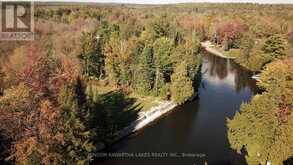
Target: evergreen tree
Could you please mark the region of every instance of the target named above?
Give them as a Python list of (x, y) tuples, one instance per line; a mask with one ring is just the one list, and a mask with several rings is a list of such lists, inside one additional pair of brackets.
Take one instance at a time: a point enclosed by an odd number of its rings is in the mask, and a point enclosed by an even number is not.
[(175, 35), (174, 40), (175, 46), (177, 46), (184, 43), (184, 36), (183, 32), (177, 31)]
[(66, 163), (71, 164), (89, 164), (93, 157), (93, 152), (95, 151), (95, 147), (93, 141), (94, 134), (92, 130), (88, 128), (88, 124), (89, 118), (90, 113), (85, 103), (83, 103), (81, 96), (79, 91), (80, 91), (81, 86), (78, 82), (75, 87), (64, 86), (61, 90), (59, 96), (59, 100), (60, 107), (62, 111), (62, 118), (64, 125), (64, 137), (65, 143), (64, 145), (65, 149), (64, 154), (65, 152), (65, 159)]
[(113, 84), (118, 85), (124, 85), (128, 86), (130, 84), (131, 78), (131, 66), (133, 62), (133, 52), (135, 49), (135, 45), (136, 41), (131, 39), (127, 40), (121, 40), (121, 39), (118, 32), (113, 32), (111, 35), (109, 42), (106, 43), (105, 48), (104, 47), (106, 57), (105, 58), (105, 67), (106, 73), (109, 79)]
[(279, 35), (271, 35), (265, 42), (265, 43), (262, 49), (263, 49), (264, 53), (265, 53), (269, 55), (273, 58), (277, 59), (281, 59), (285, 57), (286, 53), (285, 52), (285, 42), (283, 38)]
[(103, 68), (103, 62), (104, 58), (102, 53), (101, 46), (100, 36), (97, 36), (97, 34), (94, 30), (94, 32), (84, 32), (82, 33), (81, 42), (82, 51), (80, 56), (84, 63), (85, 69), (85, 74), (88, 76), (93, 76), (97, 78), (101, 78), (99, 77), (102, 76)]
[(134, 77), (134, 87), (137, 92), (143, 94), (147, 94), (149, 93), (152, 87), (154, 78), (154, 72), (152, 60), (153, 52), (152, 47), (148, 46), (146, 46), (143, 50), (141, 54), (139, 56), (139, 60), (134, 72), (135, 72)]
[(270, 56), (269, 56), (262, 51), (256, 48), (257, 49), (252, 49), (251, 54), (249, 57), (247, 63), (245, 60), (244, 65), (245, 63), (247, 67), (252, 71), (260, 71), (265, 65), (271, 61), (271, 60)]
[(243, 35), (243, 36), (240, 43), (241, 54), (248, 63), (248, 60), (251, 54), (251, 52), (253, 48), (255, 43), (254, 42), (254, 41), (250, 35), (251, 34), (247, 34)]
[(191, 79), (188, 76), (187, 70), (187, 66), (186, 62), (183, 62), (176, 67), (174, 72), (171, 77), (171, 92), (172, 100), (173, 100), (179, 104), (181, 104), (185, 102), (191, 97), (193, 96), (194, 92)]
[(173, 43), (170, 39), (163, 37), (156, 40), (153, 47), (154, 47), (154, 63), (156, 71), (155, 73), (156, 77), (155, 78), (155, 82), (154, 86), (155, 94), (158, 95), (159, 93), (160, 88), (162, 88), (165, 81), (166, 80), (163, 80), (165, 75), (169, 76), (168, 75), (168, 74), (172, 69), (172, 61), (171, 56), (173, 49)]
[(175, 38), (174, 34), (176, 35), (175, 29), (171, 21), (167, 16), (168, 15), (164, 14), (154, 19), (150, 26), (151, 26), (150, 28), (155, 38), (168, 37), (170, 37)]
[(199, 49), (200, 48), (198, 40), (190, 41), (191, 40), (186, 40), (184, 44), (181, 44), (176, 47), (172, 54), (172, 59), (173, 65), (178, 65), (182, 63), (182, 59), (184, 59), (187, 65), (188, 76), (193, 80), (195, 79), (199, 68), (200, 59), (198, 55)]
[(105, 54), (105, 69), (107, 76), (111, 82), (117, 85), (119, 84), (120, 79), (119, 79), (121, 72), (121, 70), (119, 66), (119, 54), (120, 50), (119, 46), (121, 45), (119, 37), (119, 34), (115, 32), (113, 32), (109, 40), (106, 44), (104, 48)]

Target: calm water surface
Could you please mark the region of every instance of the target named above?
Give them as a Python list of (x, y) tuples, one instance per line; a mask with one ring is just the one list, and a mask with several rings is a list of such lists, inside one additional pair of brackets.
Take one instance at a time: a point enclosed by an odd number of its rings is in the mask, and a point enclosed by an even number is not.
[[(227, 135), (226, 118), (232, 118), (239, 109), (242, 102), (247, 102), (256, 92), (256, 88), (255, 81), (251, 79), (251, 73), (233, 62), (232, 60), (220, 58), (209, 54), (203, 55), (202, 76), (202, 81), (199, 90), (199, 99), (176, 108), (173, 112), (144, 129), (135, 135), (129, 137), (114, 145), (111, 151), (121, 153), (134, 153), (132, 154), (145, 153), (147, 154), (156, 152), (171, 153), (176, 154), (180, 157), (154, 158), (117, 158), (100, 162), (96, 164), (111, 165), (177, 165), (196, 165), (205, 164), (202, 162), (207, 161), (209, 165), (234, 164), (236, 159), (239, 159), (239, 155), (229, 149), (229, 145)], [(181, 157), (182, 153), (202, 154), (206, 156), (201, 158), (190, 155), (190, 157)]]

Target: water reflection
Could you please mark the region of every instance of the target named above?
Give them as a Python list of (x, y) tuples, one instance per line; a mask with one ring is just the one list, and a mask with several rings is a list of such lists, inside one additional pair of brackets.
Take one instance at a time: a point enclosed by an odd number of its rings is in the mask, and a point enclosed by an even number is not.
[(252, 73), (237, 64), (231, 59), (226, 59), (215, 56), (205, 52), (205, 57), (203, 61), (204, 64), (202, 69), (203, 71), (203, 76), (205, 76), (203, 79), (216, 86), (220, 86), (233, 87), (237, 93), (241, 92), (241, 90), (245, 90), (245, 88), (248, 88), (254, 90), (252, 91), (256, 91), (257, 89), (255, 85), (255, 80), (251, 79)]
[(116, 144), (109, 150), (113, 152), (140, 153), (148, 152), (184, 153), (205, 154), (206, 156), (202, 158), (194, 157), (172, 157), (162, 158), (158, 157), (142, 158), (116, 158), (98, 163), (106, 165), (138, 165), (150, 165), (148, 164), (159, 165), (163, 164), (174, 165), (183, 164), (190, 165), (197, 164), (202, 165), (205, 160), (210, 165), (229, 165), (234, 164), (236, 165), (245, 164), (243, 156), (230, 149), (230, 147), (227, 136), (226, 118), (232, 118), (242, 102), (247, 102), (256, 91), (255, 81), (251, 79), (251, 73), (236, 64), (232, 60), (224, 59), (208, 54), (203, 55), (202, 76), (202, 81), (199, 87), (199, 99), (176, 108), (172, 113), (159, 120), (139, 133)]

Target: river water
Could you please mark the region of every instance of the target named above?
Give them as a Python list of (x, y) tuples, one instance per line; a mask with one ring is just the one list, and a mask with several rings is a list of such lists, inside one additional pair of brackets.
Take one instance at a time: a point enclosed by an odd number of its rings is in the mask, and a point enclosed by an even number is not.
[(113, 158), (99, 162), (99, 164), (110, 165), (200, 165), (206, 162), (210, 165), (240, 164), (239, 162), (243, 157), (230, 149), (227, 134), (227, 129), (226, 124), (227, 118), (232, 118), (239, 109), (242, 102), (248, 102), (257, 90), (255, 81), (251, 77), (252, 74), (229, 59), (225, 59), (206, 53), (203, 55), (202, 76), (202, 81), (199, 90), (199, 99), (185, 104), (176, 108), (173, 112), (160, 119), (141, 131), (117, 143), (111, 148), (111, 152), (115, 152), (120, 154), (124, 154), (124, 157)]

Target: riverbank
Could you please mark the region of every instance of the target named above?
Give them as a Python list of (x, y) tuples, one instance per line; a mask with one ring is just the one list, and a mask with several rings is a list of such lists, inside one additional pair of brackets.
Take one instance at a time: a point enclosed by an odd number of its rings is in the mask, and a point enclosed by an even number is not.
[(217, 56), (228, 59), (236, 59), (236, 57), (232, 57), (225, 55), (220, 50), (216, 49), (214, 45), (209, 41), (203, 41), (205, 42), (201, 42), (201, 46), (208, 52)]
[(161, 103), (157, 106), (152, 107), (149, 111), (141, 112), (140, 111), (138, 119), (134, 121), (128, 126), (117, 132), (116, 133), (116, 137), (113, 141), (113, 142), (117, 141), (122, 138), (127, 136), (145, 127), (161, 117), (168, 112), (169, 112), (174, 109), (177, 105), (177, 104), (171, 101), (161, 101)]
[[(241, 163), (236, 162), (241, 155), (230, 150), (226, 130), (226, 118), (232, 118), (239, 108), (241, 102), (248, 102), (255, 92), (255, 82), (249, 78), (250, 74), (241, 67), (233, 62), (235, 61), (230, 59), (231, 65), (227, 65), (227, 60), (203, 51), (202, 54), (203, 61), (201, 70), (202, 78), (201, 82), (204, 82), (199, 87), (200, 99), (185, 104), (174, 109), (159, 121), (146, 128), (141, 132), (132, 137), (117, 143), (104, 153), (150, 153), (154, 152), (159, 153), (169, 153), (178, 152), (178, 153), (191, 151), (196, 154), (205, 155), (204, 157), (185, 157), (178, 159), (174, 159), (170, 158), (170, 160), (152, 157), (148, 158), (137, 158), (129, 157), (117, 158), (107, 157), (108, 159), (102, 162), (97, 162), (103, 165), (124, 164), (131, 165), (142, 164), (146, 165), (151, 163), (154, 164), (166, 164), (170, 165), (185, 164), (199, 164), (205, 161), (209, 164), (227, 164), (233, 161), (236, 165)], [(220, 69), (227, 74), (217, 71)], [(236, 80), (231, 81), (231, 76)], [(215, 80), (217, 80), (217, 85), (214, 84)]]
[[(155, 106), (151, 107), (148, 111), (143, 111), (138, 113), (138, 118), (134, 121), (129, 124), (129, 125), (118, 131), (114, 134), (114, 138), (110, 141), (108, 142), (109, 144), (107, 145), (110, 145), (138, 131), (142, 129), (160, 118), (164, 115), (173, 110), (177, 105), (177, 104), (171, 101), (160, 101), (157, 106)], [(107, 146), (104, 144), (99, 144), (99, 146), (98, 150), (101, 150), (106, 149)]]

